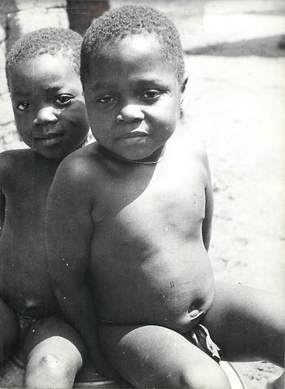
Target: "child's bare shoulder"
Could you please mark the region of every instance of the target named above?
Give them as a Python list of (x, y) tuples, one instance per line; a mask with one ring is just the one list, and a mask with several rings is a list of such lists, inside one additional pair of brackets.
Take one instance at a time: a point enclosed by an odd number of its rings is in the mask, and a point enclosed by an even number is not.
[(205, 145), (205, 141), (198, 139), (195, 145), (194, 144), (195, 149), (194, 149), (197, 156), (197, 157), (201, 163), (206, 172), (207, 176), (208, 175), (210, 170), (209, 167), (209, 162), (206, 144)]
[(197, 159), (198, 163), (201, 168), (201, 174), (202, 174), (205, 185), (208, 186), (210, 182), (211, 178), (210, 177), (210, 170), (208, 157), (206, 145), (204, 141), (198, 138), (195, 138), (192, 144), (193, 149), (193, 153)]
[(93, 178), (96, 174), (96, 170), (98, 170), (99, 166), (98, 160), (99, 158), (99, 154), (97, 150), (97, 144), (93, 143), (75, 151), (70, 154), (61, 162), (57, 171), (56, 176), (62, 179), (67, 181), (80, 184), (85, 180), (93, 180)]
[(211, 177), (207, 152), (206, 144), (204, 140), (189, 129), (184, 127), (181, 127), (178, 132), (178, 136), (174, 151), (180, 158), (182, 157), (184, 161), (184, 165), (188, 167), (188, 173), (190, 170), (195, 173), (195, 174), (203, 184), (205, 188), (211, 187)]
[(7, 150), (0, 153), (0, 178), (2, 183), (6, 179), (10, 178), (17, 177), (18, 173), (24, 174), (24, 170), (27, 163), (31, 161), (33, 153), (30, 149), (17, 149), (15, 150)]
[(195, 134), (187, 129), (182, 128), (178, 136), (178, 144), (177, 148), (178, 148), (177, 152), (183, 148), (188, 158), (195, 162), (208, 172), (209, 170), (209, 165), (208, 158), (205, 141)]

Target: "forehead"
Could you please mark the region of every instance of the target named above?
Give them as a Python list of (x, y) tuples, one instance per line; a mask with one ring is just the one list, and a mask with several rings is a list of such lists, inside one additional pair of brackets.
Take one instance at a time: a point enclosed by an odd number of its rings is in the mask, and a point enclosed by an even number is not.
[(59, 83), (65, 82), (72, 79), (74, 80), (79, 78), (74, 69), (70, 58), (59, 53), (54, 55), (46, 53), (23, 62), (16, 64), (12, 70), (9, 77), (9, 83), (11, 91), (15, 93), (19, 90), (23, 90), (32, 86), (34, 88), (41, 88), (55, 86)]
[(163, 55), (161, 44), (155, 34), (133, 34), (135, 35), (130, 35), (104, 46), (96, 58), (90, 61), (89, 71), (92, 78), (104, 80), (106, 78), (115, 78), (118, 76), (123, 77), (123, 76), (136, 78), (144, 77), (148, 74), (158, 77), (166, 73), (169, 75), (167, 76), (176, 78), (176, 74), (174, 66), (170, 61), (166, 61)]

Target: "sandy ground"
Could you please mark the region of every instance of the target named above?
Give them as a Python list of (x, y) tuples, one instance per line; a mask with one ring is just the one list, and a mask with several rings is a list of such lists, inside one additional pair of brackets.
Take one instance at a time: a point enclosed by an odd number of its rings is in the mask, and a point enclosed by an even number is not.
[[(210, 250), (216, 277), (284, 294), (285, 267), (284, 262), (285, 243), (284, 238), (284, 125), (285, 121), (284, 110), (284, 86), (281, 81), (281, 75), (285, 68), (285, 60), (253, 57), (248, 58), (212, 57), (187, 57), (190, 76), (193, 80), (185, 102), (190, 109), (186, 111), (186, 118), (192, 131), (200, 133), (207, 145), (212, 170), (215, 207), (212, 241)], [(259, 363), (255, 364), (242, 364), (238, 367), (249, 382), (249, 389), (260, 389), (264, 387), (265, 379), (278, 371), (268, 364)]]
[[(189, 76), (189, 83), (184, 102), (185, 121), (190, 133), (200, 136), (205, 142), (208, 149), (212, 172), (215, 201), (214, 225), (210, 251), (216, 276), (220, 279), (226, 279), (267, 290), (285, 294), (285, 211), (284, 202), (285, 174), (284, 169), (285, 131), (285, 52), (284, 47), (285, 23), (285, 1), (192, 1), (180, 0), (174, 1), (141, 1), (165, 11), (179, 27), (186, 56), (186, 63)], [(249, 389), (263, 389), (267, 379), (279, 375), (280, 369), (262, 361), (254, 363), (237, 363), (237, 367), (243, 376)], [(11, 123), (0, 136), (0, 150), (19, 146), (14, 127)], [(114, 0), (111, 6), (116, 6), (133, 1)]]

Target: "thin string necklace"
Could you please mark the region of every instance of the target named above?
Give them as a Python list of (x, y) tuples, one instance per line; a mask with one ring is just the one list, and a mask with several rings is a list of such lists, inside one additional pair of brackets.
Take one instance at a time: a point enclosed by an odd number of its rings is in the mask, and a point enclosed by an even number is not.
[(128, 162), (136, 164), (150, 165), (154, 165), (159, 163), (163, 158), (163, 155), (159, 155), (161, 156), (156, 160), (155, 161), (151, 161), (135, 160), (126, 160), (122, 158), (121, 159)]

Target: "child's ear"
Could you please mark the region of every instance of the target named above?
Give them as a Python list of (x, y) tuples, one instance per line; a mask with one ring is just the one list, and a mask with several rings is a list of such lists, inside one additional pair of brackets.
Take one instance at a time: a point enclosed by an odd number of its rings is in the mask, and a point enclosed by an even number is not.
[(183, 119), (184, 114), (183, 110), (183, 106), (184, 94), (188, 80), (188, 76), (186, 77), (185, 77), (181, 85), (181, 92), (180, 109), (180, 119)]
[(187, 83), (188, 83), (188, 76), (186, 76), (183, 81), (181, 87), (181, 94), (183, 95), (185, 91)]

